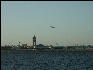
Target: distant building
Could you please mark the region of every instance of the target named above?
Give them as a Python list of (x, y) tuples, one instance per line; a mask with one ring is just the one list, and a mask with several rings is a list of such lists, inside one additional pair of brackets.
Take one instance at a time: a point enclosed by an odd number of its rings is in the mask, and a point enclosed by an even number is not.
[(1, 49), (4, 50), (11, 50), (12, 48), (12, 46), (1, 46)]
[(42, 45), (44, 44), (38, 44), (40, 45), (35, 45), (37, 46), (36, 49), (42, 50), (47, 49), (51, 49), (47, 46)]
[(76, 47), (74, 46), (67, 46), (67, 50), (75, 50)]
[(17, 46), (21, 48), (19, 49), (26, 49), (27, 48), (27, 44), (22, 44), (22, 46), (18, 45)]
[(52, 49), (57, 50), (65, 50), (65, 47), (63, 46), (54, 46), (56, 47), (52, 47)]
[(22, 44), (22, 46), (26, 47), (28, 45), (26, 44)]
[(36, 38), (34, 34), (33, 41), (33, 47), (36, 48)]
[(89, 45), (87, 47), (88, 50), (93, 50), (93, 46)]

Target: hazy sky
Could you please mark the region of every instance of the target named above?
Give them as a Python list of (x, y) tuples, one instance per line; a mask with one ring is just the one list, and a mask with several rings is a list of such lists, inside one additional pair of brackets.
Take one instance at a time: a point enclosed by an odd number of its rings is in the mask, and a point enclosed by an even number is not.
[[(37, 38), (37, 44), (39, 44), (41, 43), (45, 45), (73, 45), (77, 44), (80, 45), (84, 45), (82, 44), (89, 45), (87, 44), (93, 45), (93, 1), (73, 1), (2, 1), (1, 4), (1, 44), (4, 45), (12, 44), (17, 45), (19, 40), (22, 43), (27, 43), (28, 45), (32, 45), (32, 38), (35, 34)], [(50, 26), (55, 26), (56, 28), (52, 29), (54, 28), (48, 27)]]

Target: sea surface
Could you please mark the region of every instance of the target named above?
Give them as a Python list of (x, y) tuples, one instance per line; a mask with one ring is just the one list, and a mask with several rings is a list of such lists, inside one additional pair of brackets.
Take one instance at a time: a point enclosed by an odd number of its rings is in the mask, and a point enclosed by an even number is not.
[(9, 53), (1, 52), (1, 70), (93, 70), (93, 52), (37, 52), (31, 53), (33, 52), (23, 53), (11, 53), (13, 52)]

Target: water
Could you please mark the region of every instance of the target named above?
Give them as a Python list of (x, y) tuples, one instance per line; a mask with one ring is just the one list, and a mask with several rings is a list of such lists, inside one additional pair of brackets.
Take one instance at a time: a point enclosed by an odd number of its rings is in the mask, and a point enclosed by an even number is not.
[(59, 52), (61, 53), (55, 52), (40, 52), (34, 53), (31, 52), (27, 53), (1, 53), (1, 70), (93, 70), (93, 52)]

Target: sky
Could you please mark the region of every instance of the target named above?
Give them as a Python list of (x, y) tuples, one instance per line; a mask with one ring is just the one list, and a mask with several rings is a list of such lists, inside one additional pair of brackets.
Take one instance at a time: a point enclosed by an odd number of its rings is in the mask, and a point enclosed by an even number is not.
[[(93, 1), (1, 1), (1, 45), (18, 45), (18, 41), (20, 41), (21, 44), (25, 44), (32, 45), (32, 37), (35, 35), (37, 39), (37, 44), (51, 45), (56, 46), (60, 46), (77, 45), (75, 44), (82, 45), (93, 45)], [(50, 26), (54, 26), (56, 28), (51, 28)]]

